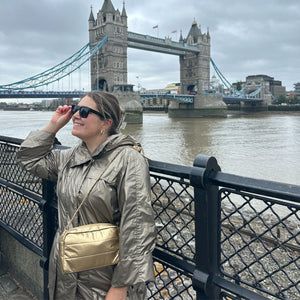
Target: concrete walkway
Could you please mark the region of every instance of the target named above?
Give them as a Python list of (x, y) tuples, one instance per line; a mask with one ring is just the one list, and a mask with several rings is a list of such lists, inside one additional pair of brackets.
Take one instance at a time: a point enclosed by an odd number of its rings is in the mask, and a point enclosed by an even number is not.
[(0, 300), (37, 300), (32, 295), (21, 287), (10, 275), (4, 267), (0, 265)]

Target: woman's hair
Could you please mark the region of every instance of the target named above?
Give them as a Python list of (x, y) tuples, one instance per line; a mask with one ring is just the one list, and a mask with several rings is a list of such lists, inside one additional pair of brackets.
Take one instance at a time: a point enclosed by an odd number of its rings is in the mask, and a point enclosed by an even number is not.
[(91, 91), (85, 95), (93, 99), (96, 104), (99, 111), (104, 117), (104, 119), (112, 119), (112, 124), (108, 132), (109, 135), (112, 135), (118, 133), (120, 127), (123, 119), (124, 111), (120, 106), (119, 103), (118, 99), (113, 95), (109, 93), (98, 91)]

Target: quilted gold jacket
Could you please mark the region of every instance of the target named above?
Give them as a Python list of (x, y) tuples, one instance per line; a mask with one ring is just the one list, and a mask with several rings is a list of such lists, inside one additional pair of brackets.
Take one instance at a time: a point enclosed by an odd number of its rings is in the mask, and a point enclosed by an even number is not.
[[(120, 134), (112, 135), (90, 155), (84, 143), (70, 149), (62, 150), (52, 149), (55, 134), (40, 130), (31, 132), (22, 144), (17, 156), (19, 163), (28, 171), (43, 178), (57, 182), (58, 210), (58, 228), (51, 251), (49, 269), (49, 289), (50, 299), (62, 300), (69, 299), (104, 299), (110, 286), (119, 287), (128, 286), (128, 299), (145, 299), (145, 283), (154, 279), (152, 252), (155, 246), (156, 231), (151, 203), (149, 169), (144, 157), (132, 147), (137, 144), (131, 137)], [(58, 257), (58, 240), (66, 225), (90, 188), (105, 169), (104, 173), (81, 208), (72, 225), (74, 227), (80, 225), (103, 222), (114, 222), (113, 214), (116, 207), (119, 208), (120, 214), (119, 220), (120, 228), (120, 260), (117, 265), (71, 274), (61, 274)], [(109, 163), (121, 149), (121, 152), (107, 168)]]

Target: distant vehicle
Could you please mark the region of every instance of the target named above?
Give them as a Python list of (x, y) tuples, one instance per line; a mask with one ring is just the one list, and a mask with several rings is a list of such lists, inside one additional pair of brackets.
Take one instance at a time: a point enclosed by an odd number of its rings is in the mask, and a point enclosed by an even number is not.
[(188, 94), (191, 95), (196, 95), (198, 93), (195, 91), (190, 90), (189, 92), (188, 90)]

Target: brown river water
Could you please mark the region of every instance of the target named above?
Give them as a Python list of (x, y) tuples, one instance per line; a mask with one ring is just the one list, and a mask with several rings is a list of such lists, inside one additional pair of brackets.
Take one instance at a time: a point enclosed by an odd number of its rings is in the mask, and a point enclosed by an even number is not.
[[(237, 116), (229, 115), (225, 118), (170, 119), (166, 113), (144, 113), (143, 124), (134, 125), (129, 123), (122, 132), (133, 136), (143, 145), (146, 156), (152, 159), (172, 163), (191, 166), (198, 153), (216, 157), (223, 172), (249, 177), (283, 182), (300, 185), (300, 113), (257, 113), (250, 115)], [(23, 111), (0, 111), (0, 135), (21, 138), (25, 138), (30, 131), (40, 129), (50, 120), (53, 112)], [(57, 136), (61, 143), (67, 146), (72, 146), (80, 141), (71, 135), (72, 121), (59, 132)]]

